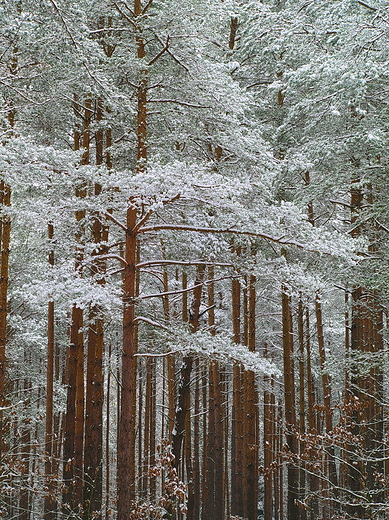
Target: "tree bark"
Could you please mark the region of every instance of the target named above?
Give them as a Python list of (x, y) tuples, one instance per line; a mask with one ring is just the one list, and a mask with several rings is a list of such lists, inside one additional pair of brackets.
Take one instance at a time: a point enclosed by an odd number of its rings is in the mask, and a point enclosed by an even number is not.
[[(57, 506), (57, 502), (55, 498), (53, 482), (53, 462), (54, 448), (53, 444), (54, 438), (53, 433), (53, 400), (54, 378), (55, 342), (55, 328), (54, 305), (54, 301), (48, 301), (47, 332), (47, 359), (46, 382), (46, 411), (45, 434), (45, 472), (47, 489), (44, 501), (44, 516), (45, 520), (54, 520), (56, 516)], [(48, 223), (48, 239), (49, 243), (53, 240), (54, 232), (54, 227), (52, 223)], [(49, 251), (49, 266), (54, 266), (54, 250)]]
[(131, 203), (127, 209), (125, 255), (123, 298), (123, 332), (122, 355), (122, 376), (120, 412), (118, 439), (118, 466), (117, 471), (118, 493), (118, 520), (126, 520), (132, 504), (136, 498), (135, 444), (136, 440), (136, 402), (137, 360), (136, 356), (137, 350), (135, 312), (136, 282), (137, 238), (134, 231), (137, 220), (137, 211), (135, 205)]
[[(243, 515), (243, 503), (241, 490), (243, 489), (242, 470), (243, 415), (242, 412), (243, 407), (242, 388), (242, 368), (238, 363), (234, 363), (233, 368), (233, 385), (231, 439), (231, 514), (239, 516)], [(238, 345), (241, 341), (241, 284), (238, 278), (232, 279), (231, 294), (232, 318), (232, 329), (234, 342)]]
[[(284, 286), (282, 289), (282, 324), (283, 346), (284, 370), (284, 397), (285, 417), (286, 441), (291, 458), (293, 459), (297, 453), (296, 432), (295, 387), (294, 366), (293, 355), (293, 331), (292, 327), (291, 302)], [(288, 481), (287, 512), (288, 518), (298, 520), (299, 518), (299, 509), (297, 503), (299, 497), (298, 482), (298, 470), (293, 460), (291, 460), (287, 466)]]
[[(265, 375), (264, 378), (263, 415), (263, 443), (264, 475), (264, 500), (263, 502), (264, 520), (273, 520), (273, 471), (272, 464), (274, 460), (274, 447), (273, 449), (275, 420), (274, 411), (274, 393), (272, 396), (271, 387), (272, 376)], [(264, 358), (268, 359), (268, 351), (266, 343), (264, 346)]]
[[(183, 358), (180, 374), (180, 380), (177, 392), (177, 404), (175, 416), (175, 424), (172, 437), (172, 451), (175, 457), (174, 465), (178, 469), (181, 457), (181, 449), (185, 432), (185, 422), (186, 416), (189, 412), (190, 394), (190, 380), (193, 363), (192, 355), (188, 355)], [(199, 314), (205, 270), (205, 266), (199, 264), (195, 284), (195, 288), (193, 292), (193, 299), (191, 309), (189, 316), (189, 323), (191, 332), (194, 333), (199, 329)]]
[[(333, 425), (333, 417), (331, 403), (331, 387), (330, 378), (327, 372), (326, 365), (326, 355), (324, 341), (322, 314), (322, 312), (320, 296), (317, 292), (315, 300), (316, 320), (320, 364), (321, 372), (325, 420), (325, 427), (328, 438), (331, 437)], [(328, 466), (328, 478), (332, 488), (332, 493), (335, 499), (338, 494), (338, 481), (334, 450), (334, 446), (330, 445), (327, 447), (326, 462)], [(330, 509), (330, 514), (335, 505), (333, 502)]]
[[(244, 370), (244, 423), (243, 427), (244, 451), (244, 471), (245, 479), (243, 485), (243, 504), (244, 502), (243, 516), (249, 520), (257, 520), (258, 488), (258, 445), (259, 441), (258, 434), (258, 398), (254, 373), (251, 371)], [(247, 345), (250, 352), (255, 352), (255, 332), (256, 322), (255, 315), (256, 305), (255, 276), (251, 275), (248, 280), (247, 303), (247, 335)]]

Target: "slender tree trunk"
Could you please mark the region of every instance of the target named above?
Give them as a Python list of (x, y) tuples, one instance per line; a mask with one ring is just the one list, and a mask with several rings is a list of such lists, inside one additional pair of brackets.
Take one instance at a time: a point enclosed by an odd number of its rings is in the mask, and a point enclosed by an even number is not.
[(194, 520), (195, 499), (194, 490), (193, 468), (192, 445), (192, 420), (190, 411), (191, 403), (191, 394), (189, 390), (187, 406), (187, 412), (185, 416), (185, 425), (184, 441), (185, 463), (186, 468), (187, 490), (188, 495), (186, 516), (187, 520)]
[[(284, 374), (284, 395), (285, 417), (286, 439), (288, 449), (292, 458), (297, 454), (297, 445), (295, 432), (296, 428), (295, 393), (294, 363), (293, 358), (293, 337), (291, 308), (290, 298), (287, 293), (285, 287), (282, 288), (282, 318), (283, 340)], [(295, 464), (292, 460), (287, 466), (288, 480), (287, 514), (289, 519), (299, 520), (299, 509), (297, 505), (297, 501), (299, 496), (298, 489), (298, 471)]]
[[(305, 378), (304, 355), (305, 351), (304, 336), (304, 312), (302, 298), (300, 294), (298, 306), (298, 330), (299, 352), (299, 432), (301, 436), (304, 436), (306, 430), (305, 419), (306, 410), (305, 401)], [(306, 492), (306, 469), (305, 462), (301, 461), (300, 474), (299, 476), (300, 480), (299, 488), (300, 492), (300, 500), (304, 500)], [(299, 445), (300, 457), (304, 452), (305, 448), (305, 444), (303, 440), (300, 440)], [(306, 510), (301, 508), (300, 515), (301, 520), (306, 520)]]
[[(82, 510), (84, 481), (84, 456), (85, 408), (85, 388), (84, 359), (84, 340), (83, 335), (84, 317), (82, 308), (74, 306), (72, 316), (71, 333), (76, 341), (76, 388), (74, 448), (74, 498), (76, 508)], [(85, 105), (82, 136), (81, 142), (83, 152), (81, 161), (84, 166), (90, 163), (90, 127), (92, 115), (92, 101), (89, 96), (85, 101)], [(83, 221), (86, 215), (84, 210), (76, 211), (76, 220), (80, 227), (77, 239), (79, 246), (78, 256), (76, 260), (76, 269), (80, 266), (83, 259), (83, 247), (85, 228)], [(77, 196), (82, 199), (86, 197), (86, 187), (85, 185), (78, 189)]]
[[(190, 393), (190, 379), (193, 363), (193, 357), (190, 355), (184, 357), (182, 364), (179, 384), (177, 392), (178, 396), (178, 400), (175, 417), (175, 426), (172, 438), (172, 451), (175, 457), (175, 467), (178, 469), (181, 457), (181, 448), (185, 431), (185, 417), (189, 411)], [(189, 317), (190, 330), (194, 333), (199, 329), (199, 311), (201, 302), (202, 290), (202, 285), (204, 280), (205, 270), (205, 266), (201, 265), (198, 268), (195, 284), (195, 288), (193, 292), (193, 300)]]
[[(140, 459), (140, 467), (142, 470), (142, 496), (146, 501), (150, 490), (149, 487), (150, 451), (151, 431), (150, 424), (151, 426), (151, 419), (152, 407), (151, 403), (152, 399), (152, 360), (148, 357), (145, 363), (146, 367), (145, 394), (145, 399), (143, 415), (143, 455), (142, 459), (143, 463), (142, 465)], [(139, 454), (141, 455), (142, 451), (140, 443), (139, 446)], [(141, 396), (141, 391), (139, 393)], [(141, 414), (139, 414), (140, 418)]]
[[(312, 363), (310, 333), (310, 327), (309, 310), (307, 307), (305, 315), (305, 334), (306, 356), (307, 360), (306, 364), (307, 374), (307, 386), (308, 416), (308, 432), (312, 435), (318, 435), (318, 428), (317, 413), (315, 409), (316, 397), (314, 378), (312, 368)], [(315, 520), (318, 516), (319, 512), (317, 494), (319, 487), (318, 477), (311, 471), (309, 478), (310, 502), (309, 500), (310, 510), (310, 516), (311, 520)]]
[[(244, 517), (250, 520), (257, 520), (258, 488), (258, 398), (254, 373), (246, 370), (244, 373), (244, 431), (243, 437), (245, 445), (244, 452), (244, 470), (245, 480), (243, 484)], [(248, 281), (247, 306), (247, 345), (250, 352), (255, 352), (255, 333), (256, 319), (255, 321), (256, 295), (255, 287), (256, 279), (252, 274)]]
[[(74, 304), (71, 313), (70, 340), (67, 357), (67, 399), (63, 454), (64, 458), (63, 481), (64, 479), (63, 508), (65, 513), (72, 512), (76, 513), (82, 503), (83, 477), (83, 443), (84, 421), (84, 375), (83, 326), (83, 310)], [(74, 131), (74, 149), (79, 151), (82, 140), (83, 149), (82, 164), (89, 164), (89, 145), (90, 141), (89, 130), (91, 113), (91, 102), (89, 98), (85, 104), (85, 109), (82, 134), (77, 126)], [(75, 270), (79, 268), (83, 260), (83, 242), (85, 210), (77, 210), (75, 216), (78, 227), (76, 237)], [(84, 185), (76, 189), (76, 196), (82, 199), (86, 196), (86, 189)], [(75, 96), (74, 105), (75, 114), (81, 114), (81, 106)]]
[(127, 226), (125, 249), (125, 258), (123, 300), (124, 309), (123, 314), (122, 376), (120, 412), (118, 439), (118, 467), (117, 471), (118, 493), (118, 520), (126, 520), (132, 504), (136, 500), (135, 459), (136, 427), (136, 419), (137, 353), (135, 310), (136, 284), (137, 237), (134, 231), (137, 220), (137, 211), (135, 205), (130, 204), (127, 213)]
[(103, 351), (103, 322), (100, 316), (96, 313), (98, 309), (92, 309), (89, 315), (90, 320), (88, 331), (88, 349), (86, 395), (85, 440), (84, 475), (85, 482), (84, 493), (84, 516), (85, 520), (94, 519), (101, 520), (102, 498), (102, 470), (103, 448), (103, 404), (104, 400), (103, 391), (103, 369), (102, 365)]
[(283, 460), (283, 456), (281, 450), (282, 445), (283, 447), (283, 410), (282, 405), (278, 403), (277, 419), (277, 423), (275, 439), (275, 447), (274, 451), (276, 455), (277, 469), (275, 473), (275, 483), (274, 487), (275, 493), (275, 520), (283, 520), (284, 516), (284, 479)]
[(112, 347), (110, 343), (109, 345), (107, 365), (107, 380), (106, 403), (106, 416), (105, 459), (105, 520), (110, 520), (110, 487), (111, 483), (110, 460), (110, 448), (111, 410), (111, 365)]
[[(31, 428), (28, 419), (23, 418), (20, 427), (21, 433), (20, 440), (21, 452), (20, 461), (22, 470), (23, 478), (21, 485), (19, 505), (19, 509), (18, 520), (29, 520), (31, 517), (30, 510), (31, 512), (31, 494), (30, 490), (33, 486), (31, 481), (32, 477), (31, 473), (31, 458), (32, 452), (31, 448), (32, 444), (31, 433)], [(27, 378), (23, 382), (24, 397), (30, 393), (31, 393), (31, 381)], [(28, 359), (25, 352), (25, 364), (32, 362)]]
[[(243, 514), (242, 497), (243, 482), (242, 477), (242, 453), (243, 431), (243, 416), (242, 409), (243, 405), (242, 392), (242, 367), (238, 364), (234, 362), (233, 369), (233, 383), (232, 414), (231, 441), (231, 514), (240, 516)], [(232, 283), (231, 303), (232, 307), (232, 325), (234, 342), (238, 344), (241, 342), (241, 285), (239, 279), (233, 278)]]
[(4, 213), (1, 217), (0, 222), (1, 227), (0, 276), (0, 455), (3, 455), (6, 451), (5, 439), (6, 421), (2, 410), (7, 401), (6, 396), (6, 375), (7, 359), (6, 354), (7, 332), (8, 299), (9, 275), (9, 259), (11, 231), (11, 221), (6, 212), (11, 205), (11, 188), (2, 181), (0, 183), (0, 198)]
[(202, 432), (203, 441), (202, 464), (201, 487), (201, 519), (204, 520), (209, 517), (209, 496), (208, 473), (208, 442), (207, 444), (209, 422), (208, 405), (208, 373), (206, 368), (202, 368), (201, 373), (202, 395), (202, 413), (203, 417)]
[[(317, 335), (318, 341), (320, 365), (322, 376), (322, 385), (324, 406), (326, 434), (329, 438), (332, 433), (333, 424), (331, 402), (331, 385), (329, 376), (326, 370), (326, 357), (324, 341), (322, 314), (320, 295), (316, 294), (315, 304), (316, 314)], [(328, 466), (328, 478), (331, 485), (334, 498), (336, 498), (338, 494), (338, 482), (334, 451), (334, 447), (330, 445), (327, 449), (326, 463)], [(333, 503), (331, 509), (335, 506)]]
[[(189, 456), (189, 449), (191, 440), (189, 428), (191, 424), (190, 419), (190, 385), (193, 363), (193, 358), (190, 354), (183, 358), (177, 392), (177, 404), (175, 416), (175, 423), (172, 435), (172, 450), (174, 457), (174, 464), (177, 470), (179, 469), (181, 460), (181, 454), (184, 437), (186, 443), (186, 461), (188, 484), (188, 511), (187, 516), (188, 520), (193, 520), (194, 511), (193, 482), (192, 462)], [(190, 330), (194, 333), (199, 329), (199, 315), (204, 277), (205, 273), (205, 266), (201, 265), (198, 267), (193, 298), (189, 319)], [(186, 293), (183, 293), (183, 320), (185, 320), (187, 314)]]
[[(47, 492), (44, 502), (44, 516), (45, 520), (54, 520), (56, 516), (57, 504), (55, 498), (53, 482), (53, 464), (54, 448), (53, 444), (54, 440), (53, 433), (53, 399), (54, 377), (55, 341), (55, 328), (54, 305), (54, 301), (49, 301), (48, 304), (47, 332), (48, 336), (47, 345), (47, 360), (46, 383), (46, 412), (45, 435), (45, 469)], [(48, 237), (49, 243), (53, 240), (54, 232), (53, 224), (48, 223)], [(54, 250), (49, 251), (49, 265), (54, 267)]]
[[(264, 381), (263, 416), (263, 442), (264, 474), (264, 520), (272, 520), (273, 516), (273, 509), (272, 505), (273, 501), (273, 473), (272, 469), (273, 457), (273, 447), (274, 425), (273, 406), (270, 387), (271, 383), (271, 376), (264, 375)], [(265, 343), (264, 348), (264, 358), (268, 357), (267, 345)]]
[(194, 399), (193, 436), (193, 480), (194, 502), (194, 520), (199, 520), (200, 516), (201, 502), (201, 484), (200, 461), (200, 383), (201, 377), (199, 360), (195, 359), (195, 370), (196, 378), (195, 382)]
[[(90, 309), (87, 340), (88, 340), (86, 394), (84, 474), (84, 502), (83, 511), (85, 520), (96, 519), (101, 520), (103, 497), (103, 477), (102, 473), (103, 467), (103, 415), (104, 393), (103, 363), (104, 349), (104, 321), (101, 308), (95, 305)], [(92, 240), (96, 244), (93, 254), (95, 260), (91, 267), (92, 272), (100, 286), (105, 284), (105, 276), (106, 262), (99, 259), (99, 255), (107, 253), (108, 227), (103, 225), (103, 216), (95, 214), (92, 221)], [(100, 165), (103, 161), (103, 132), (100, 128), (95, 132), (96, 150), (96, 164)], [(97, 99), (96, 118), (98, 124), (102, 119), (102, 99)], [(95, 197), (102, 193), (100, 184), (95, 184), (93, 189)]]
[[(120, 413), (118, 439), (118, 468), (117, 473), (118, 495), (118, 515), (117, 520), (126, 520), (132, 504), (136, 499), (136, 472), (135, 467), (136, 453), (136, 399), (137, 377), (137, 337), (135, 315), (136, 282), (137, 242), (136, 226), (137, 222), (137, 209), (134, 202), (130, 199), (126, 217), (125, 264), (123, 275), (123, 302), (124, 306), (123, 317), (122, 375)], [(137, 139), (136, 168), (137, 172), (145, 171), (147, 158), (147, 98), (148, 76), (147, 69), (141, 69), (139, 73), (137, 93), (137, 120), (136, 131)], [(145, 44), (139, 23), (142, 13), (141, 0), (134, 0), (133, 9), (133, 19), (135, 26), (135, 40), (138, 60), (144, 60), (146, 53)]]

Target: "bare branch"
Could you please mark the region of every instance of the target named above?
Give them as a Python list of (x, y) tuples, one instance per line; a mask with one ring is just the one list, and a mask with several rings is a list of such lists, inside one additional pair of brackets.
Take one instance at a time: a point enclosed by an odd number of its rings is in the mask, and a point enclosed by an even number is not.
[(360, 0), (358, 0), (358, 3), (366, 8), (375, 12), (378, 10), (378, 9), (371, 6)]
[(125, 13), (123, 11), (118, 5), (116, 1), (115, 0), (111, 0), (111, 2), (115, 7), (119, 13), (123, 16), (123, 18), (136, 28), (137, 28), (137, 26), (135, 22)]
[(149, 0), (142, 10), (142, 14), (143, 16), (152, 4), (153, 2), (153, 0)]
[(186, 261), (164, 260), (158, 260), (154, 261), (148, 261), (137, 264), (136, 267), (139, 268), (161, 265), (182, 265), (189, 266), (202, 265), (206, 265), (226, 267), (233, 267), (233, 264), (229, 263), (208, 262), (201, 260)]
[(376, 224), (383, 230), (388, 233), (389, 233), (389, 229), (376, 219), (375, 220)]
[(202, 283), (188, 287), (184, 289), (180, 289), (172, 291), (168, 291), (164, 292), (151, 294), (141, 295), (136, 298), (139, 300), (152, 298), (159, 297), (163, 297), (171, 295), (181, 295), (184, 293), (189, 292), (203, 285), (207, 286), (208, 284), (227, 279), (238, 278), (242, 276), (240, 274), (238, 275), (222, 276), (222, 277), (211, 279), (213, 280), (207, 280)]
[[(134, 233), (138, 232), (142, 225), (146, 223), (149, 218), (153, 215), (154, 211), (150, 209), (146, 214), (138, 223), (133, 230)], [(180, 198), (181, 194), (179, 193), (172, 198), (162, 201), (163, 205), (165, 205), (175, 201)]]
[(135, 318), (134, 321), (135, 322), (141, 321), (149, 324), (163, 329), (167, 331), (169, 331), (169, 329), (165, 326), (148, 318), (140, 316), (139, 316)]
[(168, 49), (169, 45), (169, 37), (168, 35), (165, 46), (148, 64), (148, 66), (149, 66), (156, 62)]
[(333, 200), (332, 199), (328, 201), (332, 203), (333, 204), (335, 204), (343, 206), (347, 208), (351, 208), (351, 205), (345, 202), (341, 201)]
[(69, 36), (74, 46), (78, 47), (78, 45), (70, 31), (66, 22), (58, 6), (55, 1), (56, 0), (50, 0), (51, 4), (53, 5), (59, 16), (65, 28), (65, 29)]
[(153, 232), (161, 230), (190, 231), (201, 233), (214, 233), (219, 234), (230, 233), (238, 235), (243, 235), (261, 238), (284, 245), (293, 245), (299, 248), (309, 251), (315, 252), (317, 251), (307, 248), (305, 244), (296, 241), (292, 239), (289, 239), (284, 236), (276, 237), (262, 233), (247, 231), (243, 231), (233, 228), (228, 228), (224, 229), (218, 228), (208, 228), (184, 225), (172, 225), (164, 224), (162, 225), (158, 225), (141, 228), (137, 231), (140, 233)]
[(181, 351), (179, 350), (175, 350), (177, 351), (171, 351), (163, 353), (140, 353), (134, 354), (134, 357), (148, 357), (152, 358), (153, 357), (157, 358), (158, 357), (167, 357), (171, 355), (179, 354)]
[(152, 103), (172, 103), (176, 104), (193, 108), (199, 108), (203, 109), (206, 108), (212, 108), (209, 106), (199, 105), (185, 102), (173, 99), (152, 99), (147, 102)]
[(143, 224), (147, 222), (147, 221), (153, 214), (154, 213), (153, 210), (149, 210), (142, 218), (138, 223), (133, 230), (134, 233), (136, 233)]
[[(183, 68), (190, 74), (190, 72), (187, 66), (180, 61), (169, 49), (166, 49), (166, 51), (173, 59), (179, 65)], [(153, 31), (153, 33), (156, 38), (162, 46), (164, 45), (162, 41), (157, 34)]]
[(126, 232), (127, 232), (127, 229), (125, 225), (124, 225), (114, 217), (113, 216), (111, 213), (107, 212), (105, 212), (105, 217), (113, 222)]
[(94, 262), (104, 260), (113, 259), (117, 260), (125, 266), (127, 266), (128, 265), (124, 258), (119, 255), (115, 254), (107, 254), (103, 255), (97, 255), (90, 258), (82, 262), (80, 266), (80, 269), (82, 269), (88, 265)]

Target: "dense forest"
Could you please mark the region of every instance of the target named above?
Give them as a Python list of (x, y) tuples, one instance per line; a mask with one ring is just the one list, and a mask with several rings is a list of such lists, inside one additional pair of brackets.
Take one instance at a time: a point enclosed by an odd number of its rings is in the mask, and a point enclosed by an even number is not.
[(378, 0), (0, 0), (0, 517), (7, 520), (239, 520), (389, 519), (389, 364), (387, 316), (389, 305), (389, 2)]

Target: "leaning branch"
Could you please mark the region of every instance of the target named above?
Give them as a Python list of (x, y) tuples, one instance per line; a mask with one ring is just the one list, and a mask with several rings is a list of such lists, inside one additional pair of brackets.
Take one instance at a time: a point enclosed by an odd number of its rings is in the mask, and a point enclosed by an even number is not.
[(80, 266), (81, 270), (82, 269), (88, 265), (97, 261), (99, 261), (111, 259), (116, 260), (123, 264), (124, 266), (128, 265), (125, 259), (119, 255), (115, 254), (106, 254), (102, 255), (97, 255), (90, 258), (82, 262)]
[(148, 66), (150, 66), (154, 63), (166, 52), (167, 52), (169, 45), (169, 37), (168, 35), (166, 42), (166, 43), (163, 49), (148, 63)]
[(165, 326), (148, 318), (140, 316), (139, 316), (133, 320), (136, 322), (141, 321), (149, 324), (163, 329), (170, 332), (170, 329), (169, 329)]
[(210, 280), (207, 280), (202, 283), (190, 286), (183, 289), (174, 290), (170, 291), (162, 292), (159, 293), (139, 295), (136, 300), (150, 299), (149, 298), (163, 297), (173, 295), (181, 295), (188, 292), (192, 291), (204, 285), (206, 286), (212, 283), (227, 279), (238, 278), (242, 275), (231, 275), (229, 276), (224, 276)]
[(119, 221), (109, 212), (105, 212), (105, 217), (113, 222), (126, 232), (127, 232), (127, 229), (125, 225), (124, 225)]
[(154, 0), (149, 0), (142, 10), (142, 14), (143, 16), (151, 5), (153, 1)]
[(152, 99), (147, 102), (152, 103), (171, 103), (180, 105), (192, 108), (208, 109), (212, 107), (208, 106), (207, 106), (189, 103), (173, 99)]
[(63, 25), (73, 44), (77, 49), (78, 47), (78, 45), (73, 36), (71, 32), (68, 27), (67, 23), (62, 14), (58, 6), (54, 0), (50, 0), (50, 2), (54, 7), (61, 20)]
[[(116, 1), (112, 0), (111, 1), (111, 2), (119, 13), (123, 16), (123, 18), (129, 22), (133, 27), (137, 28), (137, 26), (135, 22), (119, 7)], [(134, 14), (130, 11), (132, 15)]]
[(377, 12), (377, 8), (375, 8), (371, 6), (360, 0), (358, 0), (358, 4), (359, 4), (366, 8), (375, 12), (376, 10)]
[(232, 263), (224, 263), (212, 262), (200, 260), (186, 261), (164, 260), (156, 260), (154, 261), (148, 261), (140, 263), (136, 265), (137, 268), (141, 268), (160, 265), (183, 265), (187, 266), (202, 265), (206, 265), (226, 267), (233, 267)]
[(291, 239), (289, 239), (284, 236), (276, 237), (262, 233), (247, 231), (242, 231), (235, 228), (211, 228), (181, 225), (173, 225), (163, 224), (140, 228), (137, 232), (142, 233), (153, 232), (162, 230), (185, 231), (191, 231), (201, 233), (212, 233), (219, 234), (232, 233), (232, 234), (249, 236), (266, 239), (267, 240), (284, 245), (292, 245), (307, 251), (316, 252), (318, 251), (307, 248), (306, 245)]

